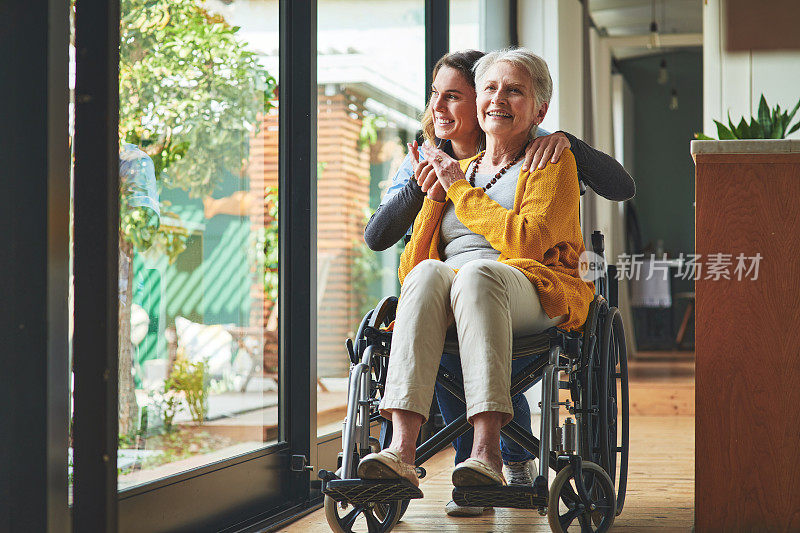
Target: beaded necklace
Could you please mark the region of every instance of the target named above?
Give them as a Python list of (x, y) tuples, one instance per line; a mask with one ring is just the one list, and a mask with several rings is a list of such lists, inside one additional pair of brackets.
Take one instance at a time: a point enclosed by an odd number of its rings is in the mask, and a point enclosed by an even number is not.
[[(490, 182), (487, 183), (482, 189), (486, 191), (491, 188), (502, 175), (510, 168), (516, 164), (525, 152), (527, 146), (527, 142), (526, 144), (513, 160), (500, 169), (495, 175)], [(475, 188), (475, 178), (478, 168), (485, 153), (485, 151), (479, 155), (475, 161), (469, 176), (468, 180), (471, 186)]]

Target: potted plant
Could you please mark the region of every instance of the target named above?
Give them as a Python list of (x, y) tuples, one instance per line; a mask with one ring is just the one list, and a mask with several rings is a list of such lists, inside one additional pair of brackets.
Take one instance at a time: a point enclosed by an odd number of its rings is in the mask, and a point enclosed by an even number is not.
[[(758, 117), (752, 117), (749, 124), (743, 116), (738, 125), (734, 126), (729, 113), (727, 126), (714, 119), (720, 140), (753, 139), (782, 139), (800, 129), (800, 121), (789, 127), (800, 105), (800, 100), (790, 112), (785, 111), (781, 112), (780, 104), (770, 110), (763, 93), (759, 102)], [(696, 133), (695, 138), (699, 140), (716, 140), (711, 137), (707, 136), (702, 133)]]

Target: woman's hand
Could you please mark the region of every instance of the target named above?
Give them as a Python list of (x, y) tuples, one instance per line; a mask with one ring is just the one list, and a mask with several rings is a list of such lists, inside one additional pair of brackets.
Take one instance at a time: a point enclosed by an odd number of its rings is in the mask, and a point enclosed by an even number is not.
[(554, 164), (558, 162), (563, 151), (571, 146), (569, 139), (561, 132), (557, 132), (549, 135), (538, 137), (531, 142), (527, 147), (523, 164), (522, 171), (537, 170), (543, 169), (549, 162)]
[(430, 161), (433, 167), (435, 174), (442, 189), (446, 192), (452, 184), (458, 181), (466, 179), (459, 163), (442, 150), (431, 147), (423, 147), (423, 152), (426, 157), (426, 161)]
[(432, 200), (443, 203), (446, 199), (446, 193), (438, 181), (431, 162), (427, 160), (420, 161), (417, 142), (408, 145), (414, 161), (414, 177), (424, 193)]

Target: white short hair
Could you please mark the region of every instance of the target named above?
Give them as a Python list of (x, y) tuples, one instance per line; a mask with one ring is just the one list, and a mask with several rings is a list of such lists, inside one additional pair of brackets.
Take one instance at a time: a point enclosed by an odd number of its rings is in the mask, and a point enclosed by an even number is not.
[(502, 50), (490, 52), (479, 59), (474, 66), (476, 88), (479, 92), (486, 74), (493, 65), (499, 62), (508, 62), (526, 71), (530, 77), (537, 105), (550, 102), (553, 90), (553, 84), (547, 64), (541, 57), (524, 48), (508, 48)]

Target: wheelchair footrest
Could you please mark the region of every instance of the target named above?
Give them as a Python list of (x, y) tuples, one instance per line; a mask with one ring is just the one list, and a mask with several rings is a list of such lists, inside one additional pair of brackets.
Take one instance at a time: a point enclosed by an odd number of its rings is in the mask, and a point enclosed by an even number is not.
[(371, 503), (382, 503), (410, 499), (418, 499), (423, 497), (422, 491), (407, 480), (388, 480), (336, 479), (325, 483), (322, 492), (339, 502), (343, 501), (355, 505)]
[(547, 491), (532, 486), (522, 485), (498, 486), (493, 485), (489, 486), (455, 487), (452, 493), (453, 501), (460, 506), (535, 509), (548, 505), (548, 495)]

